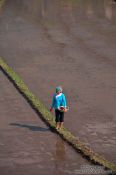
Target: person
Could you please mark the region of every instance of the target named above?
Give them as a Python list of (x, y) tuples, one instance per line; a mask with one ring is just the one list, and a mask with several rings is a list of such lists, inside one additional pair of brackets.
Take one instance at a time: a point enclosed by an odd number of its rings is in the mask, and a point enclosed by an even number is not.
[(53, 96), (52, 103), (52, 107), (51, 105), (50, 111), (52, 112), (53, 109), (55, 109), (55, 117), (56, 125), (56, 129), (58, 129), (62, 128), (64, 120), (64, 111), (61, 111), (60, 108), (61, 106), (64, 107), (65, 110), (67, 106), (66, 98), (63, 92), (61, 91), (63, 91), (61, 86), (57, 86), (59, 87), (56, 87), (56, 92)]

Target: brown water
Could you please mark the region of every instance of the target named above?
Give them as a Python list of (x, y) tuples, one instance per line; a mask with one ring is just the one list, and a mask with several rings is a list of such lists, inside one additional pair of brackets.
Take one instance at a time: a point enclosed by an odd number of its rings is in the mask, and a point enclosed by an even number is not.
[(65, 117), (65, 126), (73, 133), (94, 150), (102, 155), (112, 162), (116, 162), (116, 110), (115, 106), (116, 102), (116, 4), (109, 0), (51, 0), (8, 0), (1, 10), (0, 15), (0, 55), (4, 57), (9, 64), (15, 71), (19, 73), (29, 87), (32, 92), (42, 100), (48, 108), (50, 107), (52, 95), (56, 86), (61, 85), (63, 86), (67, 99), (70, 110)]
[(0, 85), (1, 89), (0, 98), (0, 120), (1, 118), (0, 127), (0, 171), (2, 175), (9, 175), (9, 171), (13, 175), (18, 175), (27, 174), (31, 175), (36, 174), (42, 174), (46, 175), (51, 174), (63, 174), (61, 175), (70, 174), (75, 174), (77, 170), (80, 170), (82, 165), (91, 165), (78, 154), (69, 146), (54, 133), (51, 132), (49, 128), (45, 125), (37, 115), (30, 107), (25, 100), (17, 91), (5, 76), (0, 71)]

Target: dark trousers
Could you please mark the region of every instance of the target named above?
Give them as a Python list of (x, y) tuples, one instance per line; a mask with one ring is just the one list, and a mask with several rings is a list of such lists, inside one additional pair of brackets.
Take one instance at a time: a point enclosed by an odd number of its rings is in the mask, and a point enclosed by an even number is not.
[(56, 116), (55, 121), (58, 122), (64, 122), (64, 112), (59, 111), (61, 110), (56, 109), (55, 112), (55, 118)]

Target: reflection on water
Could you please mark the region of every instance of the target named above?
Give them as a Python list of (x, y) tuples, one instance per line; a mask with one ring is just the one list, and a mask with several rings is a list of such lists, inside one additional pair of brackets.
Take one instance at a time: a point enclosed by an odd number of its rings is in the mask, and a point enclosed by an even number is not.
[(113, 2), (112, 4), (112, 0), (80, 0), (72, 0), (74, 1), (68, 0), (70, 1), (64, 0), (65, 1), (59, 0), (19, 0), (10, 0), (12, 1), (7, 2), (8, 6), (12, 8), (12, 12), (16, 15), (20, 15), (29, 20), (37, 21), (45, 19), (56, 20), (61, 17), (61, 13), (63, 13), (65, 15), (67, 12), (75, 18), (93, 18), (110, 20), (113, 23), (111, 24), (116, 23), (116, 6)]
[(56, 159), (59, 161), (64, 161), (65, 159), (66, 153), (65, 152), (65, 148), (64, 141), (62, 140), (58, 137), (57, 136), (56, 145)]
[(57, 136), (56, 142), (56, 146), (55, 157), (54, 155), (55, 159), (55, 165), (56, 173), (54, 174), (59, 175), (59, 174), (62, 175), (64, 174), (62, 170), (63, 170), (64, 167), (65, 169), (66, 152), (64, 143), (65, 142), (58, 137), (60, 136)]
[[(106, 18), (111, 21), (116, 20), (116, 16), (115, 18), (116, 14), (114, 14), (114, 6), (109, 0), (105, 0), (104, 2), (104, 6), (105, 14)], [(115, 8), (115, 10), (116, 10), (116, 9)]]

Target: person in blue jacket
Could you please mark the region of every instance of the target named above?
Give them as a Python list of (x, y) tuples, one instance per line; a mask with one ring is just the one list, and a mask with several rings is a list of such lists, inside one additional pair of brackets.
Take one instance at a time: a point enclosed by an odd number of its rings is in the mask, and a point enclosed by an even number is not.
[(63, 107), (64, 107), (65, 110), (67, 106), (66, 98), (63, 92), (62, 93), (62, 89), (59, 85), (57, 88), (56, 86), (56, 92), (53, 96), (52, 105), (50, 109), (50, 111), (52, 111), (54, 107), (55, 111), (55, 117), (56, 125), (56, 129), (60, 129), (63, 125), (64, 119), (64, 112), (60, 110), (61, 105)]

